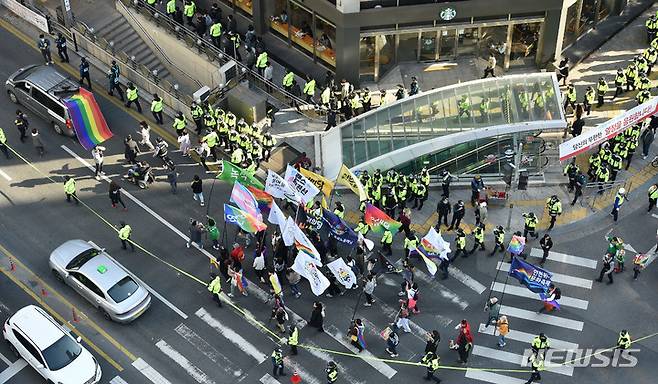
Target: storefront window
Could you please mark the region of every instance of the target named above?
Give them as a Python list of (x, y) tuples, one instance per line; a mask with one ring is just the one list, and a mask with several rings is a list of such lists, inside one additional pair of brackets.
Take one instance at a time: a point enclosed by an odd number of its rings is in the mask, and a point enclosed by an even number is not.
[(398, 56), (398, 62), (403, 62), (416, 61), (418, 56), (418, 35), (417, 31), (412, 33), (404, 33), (399, 35)]
[(599, 21), (606, 17), (609, 13), (609, 5), (606, 0), (579, 0), (569, 7), (567, 15), (565, 34), (563, 41), (563, 49), (574, 43), (580, 36), (590, 30)]
[(582, 7), (580, 21), (581, 26), (580, 30), (581, 30), (580, 34), (584, 33), (594, 26), (596, 21), (597, 3), (600, 0), (579, 0), (582, 1)]
[(294, 44), (302, 48), (302, 50), (311, 55), (313, 55), (314, 49), (313, 45), (314, 41), (312, 25), (313, 25), (313, 16), (311, 12), (294, 1), (290, 1), (290, 38)]
[(395, 35), (378, 35), (376, 38), (376, 53), (375, 76), (377, 81), (379, 79), (395, 65), (396, 60), (395, 55), (396, 55), (395, 46)]
[(234, 0), (235, 2), (235, 7), (245, 13), (251, 16), (253, 16), (253, 9), (252, 0)]
[(434, 61), (437, 57), (436, 53), (437, 49), (437, 31), (429, 31), (425, 32), (422, 32), (421, 37), (420, 60), (423, 61)]
[(336, 67), (336, 57), (335, 52), (336, 46), (335, 42), (336, 36), (336, 30), (335, 26), (316, 15), (315, 31), (316, 41), (315, 49), (316, 55), (319, 59), (333, 67)]
[(282, 36), (287, 40), (288, 36), (289, 16), (287, 12), (287, 0), (273, 0), (274, 8), (274, 15), (270, 19), (270, 26), (273, 31)]
[(447, 30), (441, 30), (440, 33), (439, 59), (444, 60), (455, 56), (456, 42), (456, 29), (449, 29)]
[(463, 29), (458, 29), (458, 37), (457, 54), (460, 56), (477, 56), (478, 34), (478, 28), (467, 28)]
[(481, 36), (479, 36), (479, 58), (487, 59), (492, 53), (495, 57), (498, 64), (502, 66), (504, 62), (505, 53), (507, 49), (507, 38), (508, 26), (495, 26), (491, 27), (481, 27)]
[(363, 37), (363, 35), (360, 39), (360, 68), (359, 73), (361, 81), (375, 81), (375, 41), (376, 37), (372, 36)]
[(517, 24), (513, 25), (512, 40), (512, 45), (510, 53), (510, 66), (530, 66), (535, 62), (541, 24), (539, 23), (526, 23), (524, 24)]

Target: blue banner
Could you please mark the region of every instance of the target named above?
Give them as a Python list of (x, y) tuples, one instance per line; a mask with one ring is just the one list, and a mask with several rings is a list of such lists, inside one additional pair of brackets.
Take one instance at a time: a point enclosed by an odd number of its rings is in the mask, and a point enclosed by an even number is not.
[(339, 217), (325, 209), (323, 209), (323, 219), (328, 225), (329, 232), (329, 236), (333, 237), (339, 242), (343, 244), (351, 246), (355, 246), (357, 242), (358, 238), (357, 234), (341, 219)]
[(551, 273), (526, 262), (515, 257), (514, 257), (510, 266), (509, 275), (517, 279), (520, 283), (524, 285), (531, 291), (535, 293), (546, 293), (551, 282), (552, 277)]

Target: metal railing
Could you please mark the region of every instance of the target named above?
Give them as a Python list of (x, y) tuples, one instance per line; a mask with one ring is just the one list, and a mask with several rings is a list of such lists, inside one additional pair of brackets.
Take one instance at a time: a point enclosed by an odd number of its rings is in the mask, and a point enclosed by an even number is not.
[[(222, 65), (234, 59), (229, 55), (213, 45), (211, 41), (206, 38), (201, 38), (196, 33), (185, 26), (178, 23), (158, 9), (139, 0), (120, 0), (124, 5), (131, 8), (144, 13), (159, 26), (164, 28), (179, 39), (185, 41), (188, 46), (196, 48), (199, 54), (204, 54), (212, 61), (216, 61)], [(296, 108), (299, 113), (313, 120), (318, 120), (319, 115), (315, 110), (315, 106), (308, 103), (304, 100), (291, 94), (277, 84), (267, 80), (255, 71), (249, 68), (237, 60), (234, 60), (237, 66), (239, 72), (245, 76), (251, 86), (258, 88), (271, 96), (283, 104)]]
[(586, 186), (586, 190), (581, 201), (581, 206), (590, 208), (594, 212), (598, 210), (597, 206), (597, 202), (605, 201), (609, 199), (615, 200), (614, 199), (620, 187), (626, 189), (626, 199), (630, 199), (630, 192), (633, 182), (630, 178), (623, 180), (619, 180), (611, 182), (589, 182)]

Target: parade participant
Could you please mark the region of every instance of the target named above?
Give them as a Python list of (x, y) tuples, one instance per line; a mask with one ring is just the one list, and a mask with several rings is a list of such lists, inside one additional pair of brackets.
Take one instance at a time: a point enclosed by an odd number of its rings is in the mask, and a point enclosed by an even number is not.
[(544, 303), (542, 307), (539, 309), (538, 313), (542, 313), (545, 311), (549, 313), (553, 311), (557, 308), (552, 302), (557, 302), (561, 297), (561, 292), (560, 288), (551, 283), (546, 294), (546, 298), (543, 299)]
[(540, 241), (540, 245), (543, 251), (542, 258), (539, 264), (541, 266), (543, 266), (546, 260), (553, 245), (553, 243), (552, 239), (549, 234), (545, 234)]

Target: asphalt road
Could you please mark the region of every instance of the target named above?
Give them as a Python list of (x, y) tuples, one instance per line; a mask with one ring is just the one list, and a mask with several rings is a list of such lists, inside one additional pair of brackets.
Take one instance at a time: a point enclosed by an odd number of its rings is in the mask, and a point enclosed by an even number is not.
[[(120, 180), (125, 171), (121, 138), (137, 129), (135, 112), (128, 113), (115, 99), (110, 99), (96, 86), (96, 97), (115, 137), (104, 144), (107, 148), (105, 172), (143, 205), (124, 197), (128, 211), (110, 208), (107, 182), (94, 180), (93, 173), (61, 146), (90, 162), (92, 157), (73, 140), (55, 134), (46, 123), (29, 112), (31, 126), (39, 128), (47, 151), (41, 159), (30, 143), (21, 144), (12, 122), (16, 107), (4, 96), (0, 96), (0, 125), (5, 128), (10, 144), (37, 168), (38, 172), (18, 159), (0, 160), (0, 186), (2, 266), (9, 274), (9, 255), (24, 264), (12, 272), (27, 290), (32, 290), (101, 351), (105, 382), (119, 383), (117, 375), (129, 383), (143, 383), (159, 374), (172, 383), (270, 382), (265, 373), (271, 373), (270, 353), (276, 345), (271, 336), (234, 309), (216, 307), (201, 284), (180, 272), (184, 271), (202, 280), (208, 280), (209, 266), (206, 256), (197, 250), (186, 248), (184, 240), (171, 227), (186, 234), (189, 218), (222, 217), (221, 204), (229, 199), (230, 185), (214, 182), (202, 169), (174, 152), (171, 157), (180, 165), (179, 193), (173, 196), (160, 170), (156, 184), (144, 191)], [(399, 360), (416, 362), (423, 356), (423, 331), (436, 329), (443, 335), (439, 350), (443, 365), (455, 365), (457, 354), (448, 350), (447, 341), (457, 335), (453, 327), (464, 317), (472, 324), (476, 346), (468, 366), (476, 368), (520, 369), (514, 362), (528, 346), (523, 336), (544, 331), (551, 339), (588, 348), (604, 348), (615, 344), (618, 330), (627, 328), (635, 338), (656, 332), (657, 305), (651, 294), (656, 284), (656, 264), (652, 264), (637, 281), (631, 281), (629, 270), (615, 277), (615, 285), (592, 283), (606, 245), (603, 236), (610, 228), (640, 252), (655, 246), (656, 218), (643, 212), (646, 197), (640, 194), (626, 205), (619, 222), (613, 226), (606, 212), (597, 213), (582, 223), (556, 231), (554, 251), (599, 262), (593, 269), (580, 259), (575, 264), (549, 260), (545, 268), (563, 276), (562, 295), (575, 299), (552, 318), (537, 317), (534, 313), (542, 303), (518, 292), (518, 285), (510, 281), (502, 302), (510, 309), (510, 329), (521, 332), (515, 341), (511, 336), (504, 353), (495, 348), (496, 337), (478, 333), (478, 325), (487, 319), (483, 309), (499, 260), (481, 254), (458, 260), (455, 265), (462, 273), (445, 280), (431, 280), (418, 260), (421, 314), (413, 316), (412, 334), (400, 336)], [(142, 317), (130, 325), (111, 324), (69, 288), (58, 283), (50, 274), (46, 258), (57, 245), (74, 237), (92, 241), (101, 246), (143, 280), (167, 302), (157, 299)], [(287, 363), (298, 370), (307, 383), (323, 383), (326, 360), (333, 359), (339, 363), (342, 382), (364, 383), (421, 381), (425, 368), (362, 359), (325, 352), (302, 350), (299, 356), (286, 358)], [(640, 343), (639, 364), (634, 368), (577, 368), (559, 373), (546, 372), (544, 382), (559, 383), (583, 382), (587, 383), (650, 382), (653, 375), (652, 361), (657, 358), (658, 339), (652, 337)], [(375, 356), (388, 359), (379, 332), (392, 321), (397, 311), (399, 275), (380, 276), (375, 295), (379, 301), (370, 309), (360, 305), (355, 316), (365, 320), (368, 350)], [(345, 335), (359, 292), (354, 290), (340, 297), (320, 299), (327, 305), (326, 334), (302, 327), (301, 342), (348, 354)], [(21, 66), (41, 61), (40, 53), (5, 29), (0, 28), (4, 56), (0, 64), (0, 78), (4, 78)], [(524, 382), (528, 375), (524, 373), (498, 372), (483, 376), (482, 371), (443, 370), (438, 374), (447, 382), (495, 382), (501, 384)], [(265, 291), (252, 283), (249, 297), (234, 299), (237, 304), (276, 333), (274, 324), (268, 323), (270, 308)], [(5, 274), (0, 276), (0, 300), (3, 314), (36, 300), (25, 294)], [(116, 234), (99, 216), (116, 226), (123, 219), (133, 227), (133, 239), (158, 257), (122, 251)], [(302, 299), (287, 297), (286, 304), (296, 314), (308, 320), (315, 298), (304, 281)], [(65, 175), (76, 177), (79, 198), (91, 208), (65, 203), (62, 183)], [(189, 183), (194, 174), (203, 175), (207, 206), (201, 207), (193, 201)], [(9, 382), (40, 382), (28, 367)], [(249, 280), (254, 281), (250, 253), (245, 263)], [(227, 228), (227, 239), (232, 243), (236, 228)], [(0, 346), (1, 355), (11, 357), (5, 346)], [(148, 153), (139, 156), (157, 165)], [(74, 322), (72, 307), (82, 320)], [(503, 285), (504, 272), (496, 280)]]

